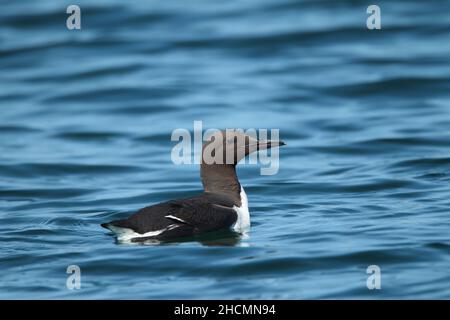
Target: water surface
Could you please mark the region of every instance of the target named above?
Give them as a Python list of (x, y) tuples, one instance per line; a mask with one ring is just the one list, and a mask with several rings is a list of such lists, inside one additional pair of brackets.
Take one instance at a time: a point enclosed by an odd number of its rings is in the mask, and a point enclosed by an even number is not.
[[(67, 31), (64, 2), (54, 1), (3, 1), (0, 20), (0, 298), (206, 299), (405, 298), (450, 298), (450, 16), (449, 1), (377, 1), (382, 10), (382, 31), (366, 30), (367, 1), (135, 1), (78, 1), (82, 11), (82, 31)], [(181, 128), (192, 129), (194, 120), (202, 120), (205, 128), (280, 128), (281, 138), (289, 144), (281, 150), (280, 171), (276, 176), (260, 176), (258, 166), (243, 166), (237, 171), (249, 198), (253, 229), (247, 238), (223, 236), (213, 241), (176, 243), (159, 246), (120, 246), (99, 223), (125, 217), (140, 207), (202, 192), (197, 165), (175, 166), (170, 160), (172, 129)], [(82, 289), (73, 291), (66, 288), (66, 267), (77, 264), (82, 269)], [(382, 269), (382, 290), (368, 290), (366, 268), (374, 263)]]

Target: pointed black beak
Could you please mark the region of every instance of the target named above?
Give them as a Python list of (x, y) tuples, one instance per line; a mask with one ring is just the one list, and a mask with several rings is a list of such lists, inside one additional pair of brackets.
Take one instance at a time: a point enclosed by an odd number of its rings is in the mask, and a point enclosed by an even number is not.
[(266, 141), (258, 141), (258, 150), (270, 149), (270, 148), (283, 146), (287, 144), (286, 143), (282, 141), (273, 141), (270, 140)]

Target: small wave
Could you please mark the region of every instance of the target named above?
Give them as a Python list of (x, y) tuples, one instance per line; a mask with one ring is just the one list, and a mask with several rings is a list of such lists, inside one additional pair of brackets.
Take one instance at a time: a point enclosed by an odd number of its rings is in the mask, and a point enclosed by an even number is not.
[(28, 126), (16, 125), (0, 125), (0, 133), (4, 133), (6, 134), (10, 133), (15, 134), (21, 134), (32, 133), (41, 132), (42, 130), (32, 127)]
[(437, 158), (428, 158), (414, 159), (399, 161), (390, 166), (394, 169), (413, 170), (425, 170), (430, 169), (435, 170), (439, 169), (440, 170), (446, 170), (446, 171), (450, 170), (450, 157), (441, 157)]
[(86, 132), (80, 131), (78, 132), (67, 132), (55, 134), (52, 136), (54, 137), (66, 140), (79, 141), (88, 141), (99, 142), (114, 139), (121, 137), (123, 137), (123, 134), (116, 132)]
[(50, 199), (59, 198), (78, 197), (92, 192), (89, 190), (78, 188), (40, 188), (38, 189), (18, 189), (0, 190), (0, 197), (7, 199), (12, 199), (17, 198), (22, 199), (26, 198), (31, 199)]
[(170, 113), (176, 111), (181, 111), (180, 108), (174, 106), (163, 104), (157, 104), (155, 105), (141, 105), (143, 106), (136, 105), (132, 105), (121, 107), (119, 107), (108, 110), (108, 113), (112, 114), (127, 115), (146, 115), (159, 114)]
[(21, 163), (23, 164), (4, 165), (0, 165), (0, 174), (4, 176), (15, 177), (25, 177), (48, 176), (64, 176), (77, 174), (81, 175), (98, 174), (114, 174), (143, 171), (143, 168), (137, 166), (125, 165), (78, 164), (68, 163)]
[(65, 71), (63, 72), (57, 71), (44, 74), (33, 74), (25, 78), (25, 82), (53, 82), (60, 83), (66, 81), (80, 81), (86, 79), (90, 81), (95, 78), (109, 77), (114, 76), (123, 76), (143, 69), (145, 67), (141, 64), (137, 63), (130, 63), (130, 64), (115, 66), (108, 66), (92, 68), (87, 69), (73, 72)]
[(386, 79), (370, 82), (345, 85), (340, 85), (326, 88), (323, 93), (330, 94), (346, 97), (346, 96), (357, 97), (379, 96), (386, 97), (386, 95), (391, 96), (405, 96), (409, 97), (428, 96), (432, 94), (434, 96), (448, 96), (448, 92), (450, 92), (450, 78), (446, 77), (438, 77), (399, 77), (390, 79)]

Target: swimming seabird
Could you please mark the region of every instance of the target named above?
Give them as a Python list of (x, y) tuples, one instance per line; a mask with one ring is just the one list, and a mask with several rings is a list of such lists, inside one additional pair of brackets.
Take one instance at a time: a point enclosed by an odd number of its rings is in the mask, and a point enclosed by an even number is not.
[(119, 242), (140, 242), (150, 240), (168, 240), (176, 238), (195, 236), (203, 233), (227, 229), (240, 233), (245, 233), (250, 228), (250, 218), (246, 193), (239, 182), (235, 168), (238, 162), (250, 154), (256, 151), (284, 145), (283, 141), (258, 140), (238, 130), (223, 130), (215, 133), (209, 141), (203, 144), (201, 162), (201, 177), (204, 190), (202, 194), (193, 197), (177, 200), (173, 200), (146, 207), (141, 209), (126, 219), (114, 221), (100, 225), (115, 233)]

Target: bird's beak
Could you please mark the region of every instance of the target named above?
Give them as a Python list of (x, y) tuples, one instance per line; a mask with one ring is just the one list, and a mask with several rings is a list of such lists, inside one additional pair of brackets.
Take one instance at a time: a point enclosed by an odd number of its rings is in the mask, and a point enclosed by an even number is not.
[(283, 146), (287, 144), (282, 141), (276, 141), (268, 140), (266, 141), (258, 141), (258, 150), (270, 149), (270, 148)]
[(272, 148), (281, 146), (286, 145), (283, 141), (267, 140), (255, 140), (250, 142), (250, 143), (245, 145), (245, 155), (248, 155), (254, 152), (256, 152), (260, 150), (264, 150)]

